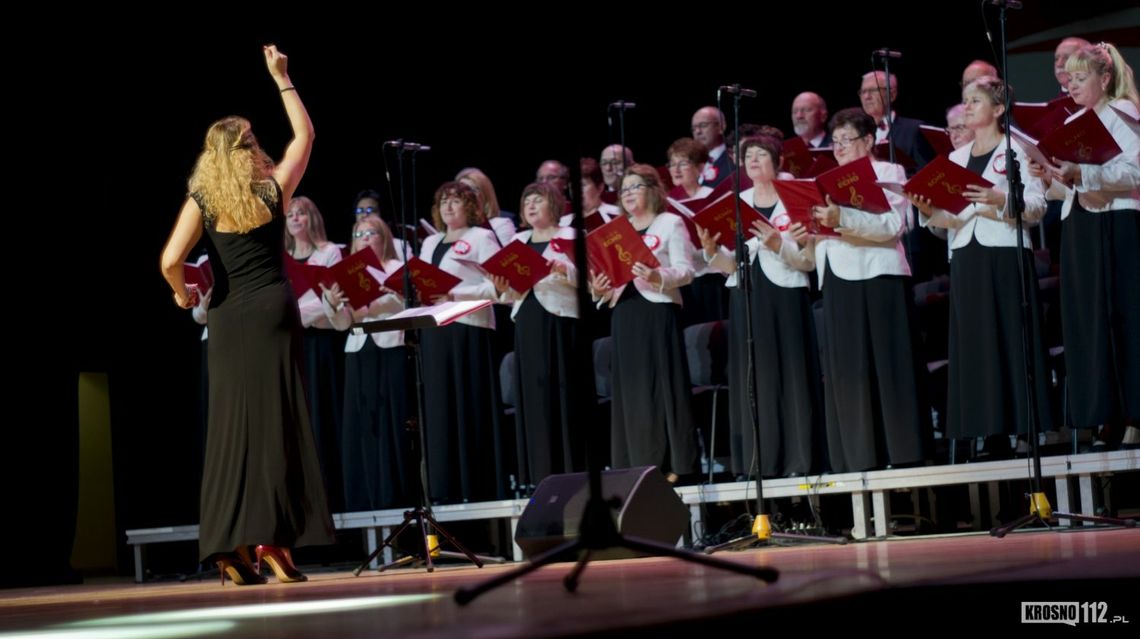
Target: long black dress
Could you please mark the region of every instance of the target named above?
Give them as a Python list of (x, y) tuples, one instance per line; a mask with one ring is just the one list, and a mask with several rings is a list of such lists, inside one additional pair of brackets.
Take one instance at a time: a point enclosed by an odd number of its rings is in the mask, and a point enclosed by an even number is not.
[[(219, 232), (208, 221), (205, 225), (215, 284), (208, 316), (209, 413), (207, 446), (202, 485), (199, 554), (203, 560), (243, 545), (266, 544), (289, 547), (334, 542), (333, 529), (307, 409), (302, 373), (301, 328), (297, 305), (283, 270), (283, 217), (280, 186), (270, 181), (263, 189), (276, 191), (276, 203), (265, 193), (259, 193), (272, 212), (271, 221), (245, 234)], [(207, 210), (202, 198), (194, 194), (201, 209)]]

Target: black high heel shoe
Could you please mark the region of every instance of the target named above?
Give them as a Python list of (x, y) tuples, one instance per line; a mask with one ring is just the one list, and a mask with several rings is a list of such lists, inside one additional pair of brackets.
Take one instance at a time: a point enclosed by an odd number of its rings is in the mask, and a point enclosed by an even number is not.
[(267, 583), (267, 578), (263, 576), (243, 557), (237, 553), (226, 553), (217, 557), (216, 564), (220, 573), (222, 586), (224, 585), (227, 574), (235, 584), (241, 586), (263, 584)]
[(292, 561), (289, 553), (284, 549), (278, 547), (266, 545), (257, 545), (256, 554), (258, 565), (264, 560), (274, 572), (280, 582), (287, 583), (307, 581), (307, 577), (296, 568)]

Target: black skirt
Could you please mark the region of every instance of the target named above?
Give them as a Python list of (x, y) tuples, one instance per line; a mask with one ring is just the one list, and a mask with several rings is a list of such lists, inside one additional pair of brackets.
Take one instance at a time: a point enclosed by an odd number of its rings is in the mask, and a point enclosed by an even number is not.
[[(513, 470), (503, 444), (498, 374), (493, 364), (490, 329), (455, 323), (447, 326), (421, 331), (426, 431), (425, 435), (431, 499), (437, 503), (454, 503), (507, 498), (508, 474)], [(509, 457), (514, 458), (513, 447)]]
[[(753, 285), (751, 300), (755, 365), (755, 385), (761, 440), (759, 449), (762, 475), (768, 477), (815, 473), (822, 470), (822, 451), (825, 434), (819, 354), (808, 288), (785, 288), (772, 283), (763, 273), (758, 262), (753, 262), (750, 269)], [(754, 457), (754, 430), (747, 392), (748, 376), (745, 345), (747, 337), (741, 291), (738, 285), (732, 292), (729, 358), (730, 392), (730, 447), (734, 475), (750, 474)]]
[[(950, 315), (949, 322), (948, 416), (947, 437), (965, 438), (1028, 432), (1026, 385), (1017, 257), (1018, 249), (1014, 247), (986, 247), (972, 240), (966, 247), (954, 250), (951, 265)], [(1039, 432), (1053, 429), (1048, 399), (1038, 291), (1032, 253), (1026, 249), (1022, 255), (1022, 262), (1029, 281), (1030, 337), (1034, 367), (1036, 407)]]
[(691, 384), (677, 305), (669, 303), (656, 303), (646, 300), (631, 283), (625, 289), (612, 314), (613, 355), (612, 440), (612, 468), (623, 468), (650, 465), (658, 466), (663, 473), (690, 474), (697, 472), (699, 459), (691, 410)]
[(824, 369), (828, 374), (824, 387), (828, 451), (832, 472), (851, 472), (920, 462), (923, 455), (914, 345), (907, 295), (907, 277), (881, 276), (866, 280), (848, 281), (836, 276), (828, 264), (823, 284), (824, 321), (827, 334)]
[(588, 402), (595, 401), (591, 378), (575, 378), (575, 360), (583, 345), (578, 338), (578, 319), (555, 316), (545, 310), (532, 292), (523, 301), (515, 317), (516, 397), (516, 435), (520, 481), (525, 485), (536, 485), (548, 475), (585, 471), (585, 448), (588, 424), (586, 420)]
[(682, 305), (680, 312), (682, 329), (693, 325), (726, 319), (728, 315), (728, 295), (725, 284), (725, 277), (722, 273), (712, 272), (694, 278), (691, 284), (681, 287)]
[(1074, 200), (1070, 214), (1062, 224), (1061, 253), (1061, 304), (1069, 412), (1073, 427), (1090, 428), (1101, 424), (1140, 420), (1140, 210), (1122, 210), (1090, 213)]
[(380, 349), (370, 337), (359, 351), (345, 354), (345, 389), (342, 446), (342, 464), (345, 492), (346, 511), (365, 511), (415, 505), (418, 501), (415, 476), (416, 470), (406, 423), (408, 415), (406, 372), (406, 350), (402, 347)]
[(303, 330), (306, 399), (309, 409), (311, 425), (326, 486), (329, 507), (336, 513), (344, 508), (340, 444), (343, 400), (343, 359), (344, 335), (334, 330), (309, 327)]

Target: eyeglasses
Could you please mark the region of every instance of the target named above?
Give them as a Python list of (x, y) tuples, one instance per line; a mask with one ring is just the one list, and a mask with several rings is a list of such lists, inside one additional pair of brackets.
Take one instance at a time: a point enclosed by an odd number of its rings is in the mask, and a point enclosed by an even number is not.
[(835, 147), (847, 147), (852, 145), (853, 143), (862, 139), (862, 137), (842, 138), (833, 137), (832, 142)]
[(671, 170), (675, 168), (682, 169), (691, 167), (694, 163), (684, 160), (673, 163), (666, 164), (666, 168)]
[(380, 232), (375, 230), (365, 230), (361, 231), (357, 231), (353, 233), (353, 239), (366, 239), (376, 235), (380, 235)]
[(599, 164), (603, 167), (619, 167), (624, 166), (624, 162), (620, 159), (613, 159), (609, 160), (602, 160)]
[(357, 207), (354, 212), (358, 215), (363, 215), (367, 214), (378, 213), (379, 211), (378, 207), (367, 206), (369, 207)]
[(637, 184), (632, 184), (628, 186), (621, 188), (619, 192), (620, 195), (624, 195), (628, 193), (634, 193), (644, 188), (648, 188), (648, 185), (644, 183), (639, 183)]

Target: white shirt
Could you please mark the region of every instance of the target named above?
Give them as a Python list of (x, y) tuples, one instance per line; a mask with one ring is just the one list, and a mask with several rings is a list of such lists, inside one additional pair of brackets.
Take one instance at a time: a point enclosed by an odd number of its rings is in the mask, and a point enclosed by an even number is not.
[[(501, 248), (495, 234), (484, 227), (468, 227), (459, 239), (449, 247), (439, 264), (439, 268), (460, 278), (462, 282), (452, 289), (451, 295), (454, 300), (497, 300), (498, 296), (493, 284), (486, 279), (480, 271), (457, 262), (455, 258), (466, 259), (482, 263), (497, 253)], [(495, 329), (493, 309), (489, 306), (459, 318), (456, 322), (484, 328)], [(436, 248), (446, 236), (446, 232), (427, 237), (421, 246), (420, 258), (430, 264)]]
[[(392, 348), (404, 345), (404, 331), (383, 331), (367, 334), (349, 333), (346, 339), (345, 353), (360, 352), (369, 336), (379, 348)], [(386, 318), (404, 309), (404, 301), (399, 297), (390, 293), (386, 293), (370, 303), (364, 311), (363, 323)], [(325, 300), (324, 305), (333, 326), (338, 330), (347, 330), (352, 324), (352, 311), (346, 303), (339, 311), (334, 311)], [(390, 274), (399, 269), (403, 261), (394, 259), (383, 263), (383, 273)]]
[[(811, 271), (814, 266), (812, 251), (806, 248), (801, 248), (792, 237), (791, 232), (781, 231), (782, 243), (778, 252), (773, 251), (761, 243), (758, 238), (748, 233), (749, 239), (745, 242), (749, 252), (749, 264), (759, 260), (761, 270), (772, 283), (785, 288), (805, 288), (809, 286), (809, 281), (806, 271)], [(738, 275), (736, 271), (735, 253), (720, 245), (717, 252), (709, 262), (710, 267), (729, 275), (726, 286), (733, 287), (737, 285)], [(788, 223), (786, 209), (778, 199), (770, 219), (777, 228)], [(751, 205), (755, 190), (751, 188), (741, 192), (740, 198)]]
[[(577, 303), (577, 273), (571, 257), (555, 249), (553, 243), (549, 243), (542, 254), (543, 259), (557, 261), (565, 265), (567, 269), (567, 275), (552, 272), (537, 282), (532, 289), (520, 294), (511, 289), (502, 294), (500, 302), (513, 304), (511, 315), (513, 320), (524, 300), (533, 292), (543, 309), (554, 316), (578, 318)], [(573, 228), (560, 227), (553, 237), (572, 240), (576, 235)], [(533, 234), (533, 230), (527, 229), (516, 234), (512, 239), (526, 244)]]
[(611, 289), (601, 301), (605, 301), (614, 307), (626, 287), (633, 284), (646, 300), (657, 303), (669, 303), (682, 304), (679, 287), (691, 283), (693, 277), (692, 246), (688, 232), (682, 220), (676, 215), (668, 213), (658, 213), (641, 238), (660, 263), (658, 270), (662, 280), (660, 285), (656, 285), (643, 278), (635, 278), (631, 282), (616, 289)]

